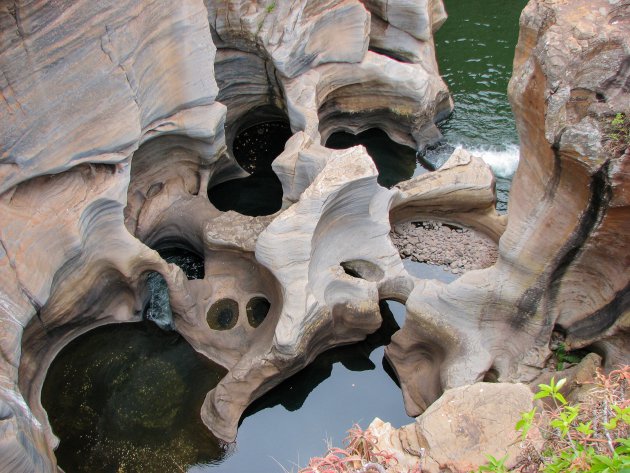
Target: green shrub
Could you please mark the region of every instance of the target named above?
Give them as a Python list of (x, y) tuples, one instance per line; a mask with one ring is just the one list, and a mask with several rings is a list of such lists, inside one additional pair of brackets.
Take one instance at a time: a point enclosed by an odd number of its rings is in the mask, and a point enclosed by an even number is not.
[[(527, 472), (562, 473), (630, 473), (630, 401), (628, 397), (628, 389), (630, 382), (630, 365), (611, 372), (608, 376), (598, 373), (597, 379), (587, 398), (578, 405), (570, 405), (560, 391), (567, 381), (562, 379), (556, 383), (553, 377), (549, 384), (540, 384), (535, 398), (547, 401), (542, 407), (534, 407), (531, 411), (523, 413), (515, 428), (520, 434), (522, 453), (516, 461), (516, 466), (510, 471)], [(505, 466), (506, 458), (498, 460), (489, 456), (489, 462), (476, 471), (481, 472), (504, 473), (508, 471)], [(543, 446), (539, 449), (535, 448), (534, 443), (530, 437), (536, 426), (543, 437)]]
[(627, 152), (630, 145), (630, 117), (625, 113), (617, 113), (608, 126), (607, 142), (606, 144), (609, 151), (616, 157), (620, 156), (626, 152)]
[(567, 352), (564, 343), (560, 343), (554, 351), (554, 355), (556, 359), (556, 370), (561, 371), (565, 368), (565, 364), (576, 364), (580, 362), (585, 355), (584, 353), (574, 352)]

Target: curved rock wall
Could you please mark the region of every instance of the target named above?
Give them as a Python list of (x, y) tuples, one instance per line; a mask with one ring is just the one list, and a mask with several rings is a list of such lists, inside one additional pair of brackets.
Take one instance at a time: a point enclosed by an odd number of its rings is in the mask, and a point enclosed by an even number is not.
[[(346, 281), (352, 295), (341, 297), (326, 287), (351, 277), (323, 251), (312, 277), (307, 272), (291, 283), (317, 285), (317, 300), (290, 310), (283, 303), (287, 290), (280, 281), (284, 276), (276, 270), (279, 247), (258, 256), (256, 240), (274, 218), (223, 217), (207, 200), (207, 186), (245, 175), (227, 150), (245, 115), (260, 106), (272, 105), (287, 112), (294, 130), (306, 130), (310, 146), (319, 146), (318, 100), (338, 88), (327, 72), (316, 74), (328, 80), (324, 96), (303, 102), (319, 85), (310, 75), (319, 68), (338, 64), (337, 77), (351, 72), (353, 85), (368, 80), (361, 71), (370, 41), (370, 14), (360, 2), (279, 2), (264, 6), (254, 2), (179, 2), (148, 1), (59, 3), (53, 2), (0, 2), (0, 116), (0, 158), (2, 302), (2, 351), (0, 399), (2, 450), (0, 466), (3, 471), (51, 471), (56, 468), (51, 448), (57, 445), (38, 397), (49, 362), (67, 341), (100, 324), (140, 319), (147, 301), (146, 274), (157, 270), (168, 283), (175, 326), (198, 350), (227, 367), (247, 366), (275, 346), (283, 347), (286, 369), (282, 374), (268, 372), (258, 381), (261, 387), (246, 386), (234, 408), (219, 412), (225, 420), (225, 437), (233, 437), (240, 412), (253, 398), (297, 370), (329, 345), (360, 339), (379, 325), (376, 282)], [(320, 147), (317, 167), (308, 164), (285, 184), (286, 207), (297, 201), (323, 169), (344, 166), (349, 168), (332, 182), (319, 178), (332, 216), (354, 210), (359, 221), (378, 219), (378, 233), (389, 262), (401, 270), (395, 250), (386, 238), (388, 192), (377, 187), (373, 165), (364, 152), (338, 153), (343, 159)], [(235, 274), (249, 273), (235, 297), (242, 306), (249, 296), (264, 295), (273, 305), (266, 320), (257, 330), (239, 324), (229, 336), (213, 334), (205, 321), (209, 303), (225, 295), (229, 280), (208, 262), (204, 281), (188, 281), (179, 268), (166, 263), (151, 248), (173, 241), (189, 246), (209, 260), (231, 261)], [(309, 351), (297, 350), (298, 340), (286, 340), (287, 318), (298, 327), (320, 323), (314, 313), (337, 319), (338, 338), (322, 345), (308, 338)], [(338, 227), (333, 216), (317, 226), (318, 213), (305, 204), (291, 225), (303, 231), (302, 220), (314, 219), (303, 240), (326, 246), (326, 232)], [(416, 120), (402, 130), (411, 137), (414, 127), (434, 127), (432, 91), (416, 109)], [(446, 89), (433, 66), (433, 75), (423, 75), (414, 82), (422, 92), (438, 90), (450, 111)], [(336, 268), (330, 282), (313, 283), (329, 264)], [(377, 196), (377, 217), (368, 216), (372, 193)], [(355, 208), (353, 195), (364, 195), (365, 204)], [(367, 315), (366, 324), (353, 320), (352, 313)], [(207, 402), (220, 405), (221, 394), (214, 394)], [(214, 67), (222, 91), (218, 103)], [(343, 47), (329, 48), (333, 35)], [(391, 80), (386, 73), (378, 73), (382, 84)], [(293, 81), (308, 83), (310, 88), (292, 86)], [(340, 308), (359, 303), (350, 313)], [(253, 351), (243, 353), (245, 339)], [(221, 49), (215, 62), (215, 41)], [(295, 156), (303, 161), (302, 147)]]
[[(610, 158), (601, 144), (611, 114), (628, 109), (628, 18), (604, 0), (586, 22), (563, 2), (532, 1), (524, 13), (511, 95), (523, 144), (521, 164), (515, 180), (508, 223), (494, 211), (493, 176), (481, 161), (464, 153), (454, 154), (444, 168), (387, 190), (376, 184), (377, 170), (362, 146), (342, 151), (326, 149), (324, 140), (336, 130), (359, 131), (378, 126), (397, 141), (419, 149), (438, 139), (436, 124), (453, 106), (436, 67), (432, 34), (446, 18), (441, 1), (280, 0), (265, 4), (249, 0), (164, 2), (131, 0), (124, 2), (0, 2), (0, 275), (0, 471), (55, 471), (55, 438), (39, 398), (47, 367), (66, 342), (100, 324), (140, 320), (148, 302), (147, 275), (157, 271), (167, 283), (174, 327), (200, 352), (229, 370), (226, 376), (206, 398), (201, 414), (208, 427), (222, 439), (233, 440), (241, 413), (256, 398), (297, 371), (328, 347), (360, 340), (380, 326), (379, 299), (406, 301), (407, 321), (386, 352), (400, 378), (408, 413), (420, 413), (446, 389), (482, 379), (490, 369), (504, 380), (529, 380), (543, 368), (553, 327), (564, 332), (570, 348), (588, 346), (606, 353), (609, 364), (627, 355), (627, 156)], [(389, 237), (390, 224), (423, 218), (469, 227), (499, 241), (500, 255), (495, 267), (468, 273), (450, 285), (410, 277)], [(208, 187), (248, 174), (235, 163), (230, 144), (243, 126), (286, 116), (294, 133), (272, 166), (283, 186), (283, 208), (272, 216), (252, 217), (217, 210), (208, 200)], [(184, 246), (205, 259), (205, 277), (192, 280), (154, 251), (168, 244)], [(228, 298), (235, 303), (237, 320), (226, 332), (209, 324), (213, 307)], [(255, 296), (270, 302), (268, 316), (256, 327), (246, 320), (244, 305)], [(580, 15), (591, 2), (578, 2)]]
[[(547, 293), (540, 293), (534, 303), (546, 304), (550, 321), (566, 331), (568, 348), (581, 348), (597, 341), (598, 349), (606, 354), (608, 365), (627, 359), (627, 331), (630, 326), (629, 307), (630, 257), (627, 236), (630, 230), (628, 150), (616, 155), (608, 145), (612, 120), (618, 112), (630, 112), (630, 21), (627, 2), (593, 2), (580, 1), (551, 7), (543, 3), (528, 5), (521, 20), (521, 35), (515, 58), (516, 70), (510, 85), (510, 92), (519, 130), (535, 128), (531, 125), (539, 122), (544, 134), (524, 133), (523, 154), (540, 156), (537, 161), (527, 160), (514, 185), (515, 205), (513, 210), (522, 216), (505, 234), (509, 244), (522, 239), (525, 232), (524, 222), (532, 221), (538, 229), (549, 226), (555, 230), (539, 237), (535, 234), (525, 246), (535, 267), (543, 270)], [(532, 191), (544, 196), (546, 206), (526, 205), (521, 196)], [(540, 108), (532, 106), (533, 97), (544, 97), (547, 101)], [(535, 48), (529, 49), (530, 38), (535, 35), (538, 39)], [(540, 237), (548, 242), (545, 246), (537, 244)]]
[[(218, 49), (216, 67), (217, 80), (221, 87), (219, 99), (228, 106), (228, 130), (234, 121), (256, 107), (270, 104), (287, 111), (294, 132), (303, 131), (318, 141), (320, 131), (324, 139), (336, 130), (347, 129), (357, 132), (376, 126), (386, 130), (394, 140), (420, 149), (439, 139), (439, 133), (434, 123), (450, 113), (452, 105), (447, 89), (437, 70), (432, 33), (446, 19), (441, 1), (388, 3), (383, 1), (365, 2), (365, 6), (356, 0), (298, 1), (280, 0), (264, 4), (247, 0), (226, 2), (207, 1), (208, 18)], [(371, 19), (386, 29), (381, 40), (376, 39), (379, 55), (367, 50), (374, 38), (371, 26)], [(405, 45), (391, 43), (401, 35), (406, 37)], [(387, 23), (387, 11), (397, 24)]]
[[(180, 134), (206, 142), (203, 160), (216, 159), (214, 140), (218, 120), (214, 100), (218, 91), (213, 74), (214, 49), (203, 2), (94, 2), (66, 3), (5, 1), (0, 3), (0, 125), (1, 261), (3, 282), (0, 297), (2, 362), (0, 366), (0, 470), (5, 471), (54, 471), (55, 463), (51, 448), (56, 444), (39, 403), (39, 391), (47, 365), (62, 345), (78, 334), (101, 323), (138, 319), (141, 307), (134, 289), (144, 269), (169, 270), (165, 262), (126, 231), (123, 220), (130, 175), (129, 159), (140, 144), (160, 135)], [(105, 297), (115, 288), (116, 297)]]
[[(404, 328), (394, 336), (386, 352), (402, 380), (408, 414), (417, 415), (445, 389), (482, 380), (488, 371), (501, 380), (531, 381), (544, 366), (549, 354), (549, 341), (554, 329), (564, 340), (567, 350), (587, 348), (604, 354), (608, 367), (628, 362), (628, 330), (630, 321), (628, 232), (629, 228), (628, 177), (629, 150), (615, 155), (607, 145), (610, 124), (616, 113), (629, 113), (628, 65), (630, 61), (630, 26), (626, 2), (588, 1), (538, 1), (531, 1), (521, 15), (521, 29), (509, 91), (521, 141), (521, 160), (512, 185), (509, 207), (509, 222), (499, 242), (499, 260), (488, 270), (469, 272), (448, 286), (416, 286), (407, 302), (408, 318)], [(410, 358), (409, 353), (427, 353), (418, 359)]]

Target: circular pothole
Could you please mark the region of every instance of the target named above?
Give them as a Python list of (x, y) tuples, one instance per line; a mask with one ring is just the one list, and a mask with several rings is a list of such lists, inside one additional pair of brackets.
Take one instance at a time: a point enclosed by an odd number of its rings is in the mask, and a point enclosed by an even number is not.
[(355, 135), (345, 132), (337, 132), (332, 134), (326, 142), (326, 147), (334, 149), (345, 149), (359, 145), (364, 145), (379, 171), (377, 182), (381, 185), (388, 188), (419, 174), (427, 171), (418, 164), (416, 157), (416, 151), (410, 147), (399, 144), (390, 139), (383, 130), (373, 128)]
[(233, 144), (233, 153), (236, 160), (243, 169), (250, 173), (248, 177), (230, 180), (214, 186), (210, 184), (208, 195), (211, 202), (217, 209), (224, 212), (232, 210), (244, 215), (253, 216), (271, 215), (281, 209), (283, 195), (281, 182), (272, 169), (272, 161), (284, 151), (285, 144), (292, 134), (288, 121), (277, 120), (260, 123), (250, 127), (238, 133)]
[(220, 299), (211, 306), (207, 313), (207, 322), (210, 327), (215, 330), (228, 330), (234, 327), (238, 320), (239, 307), (237, 302), (231, 299)]
[(253, 297), (247, 304), (246, 309), (248, 321), (251, 326), (255, 328), (261, 325), (265, 319), (269, 311), (271, 304), (266, 298), (262, 297)]
[(283, 152), (286, 141), (291, 137), (292, 133), (288, 121), (280, 120), (261, 123), (250, 127), (238, 133), (234, 140), (233, 147), (233, 153), (235, 158), (241, 167), (251, 174), (256, 174), (263, 173), (271, 169), (271, 164), (275, 158)]
[(204, 263), (204, 258), (193, 251), (179, 246), (169, 247), (159, 248), (158, 252), (163, 259), (169, 263), (173, 263), (180, 267), (187, 277), (188, 280), (199, 279), (203, 279), (205, 276)]

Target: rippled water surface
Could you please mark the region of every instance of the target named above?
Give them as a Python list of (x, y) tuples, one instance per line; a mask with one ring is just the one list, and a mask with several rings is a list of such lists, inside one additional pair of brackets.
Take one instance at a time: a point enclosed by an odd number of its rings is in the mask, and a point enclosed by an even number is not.
[(501, 212), (506, 210), (511, 180), (518, 163), (518, 139), (513, 117), (507, 96), (507, 86), (511, 76), (514, 51), (518, 37), (518, 19), (528, 0), (444, 0), (449, 18), (436, 34), (436, 49), (441, 73), (448, 85), (455, 101), (455, 109), (451, 117), (440, 125), (447, 145), (429, 153), (433, 160), (444, 160), (454, 147), (462, 147), (483, 158), (491, 167), (497, 177), (497, 207)]
[(507, 95), (507, 87), (512, 71), (512, 64), (518, 33), (518, 21), (520, 13), (526, 4), (527, 0), (444, 0), (449, 18), (436, 34), (436, 48), (441, 74), (447, 83), (455, 101), (455, 112), (442, 126), (442, 130), (449, 143), (475, 147), (494, 147), (501, 149), (519, 143)]

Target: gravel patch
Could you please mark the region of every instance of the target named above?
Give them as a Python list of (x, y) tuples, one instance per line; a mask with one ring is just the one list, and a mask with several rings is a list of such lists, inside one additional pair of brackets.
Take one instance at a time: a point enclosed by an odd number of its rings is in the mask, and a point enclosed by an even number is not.
[(408, 258), (413, 261), (440, 266), (454, 274), (462, 274), (471, 270), (487, 268), (496, 262), (498, 255), (498, 247), (493, 241), (477, 232), (464, 228), (460, 228), (434, 221), (425, 221), (395, 225), (389, 234), (402, 259)]

